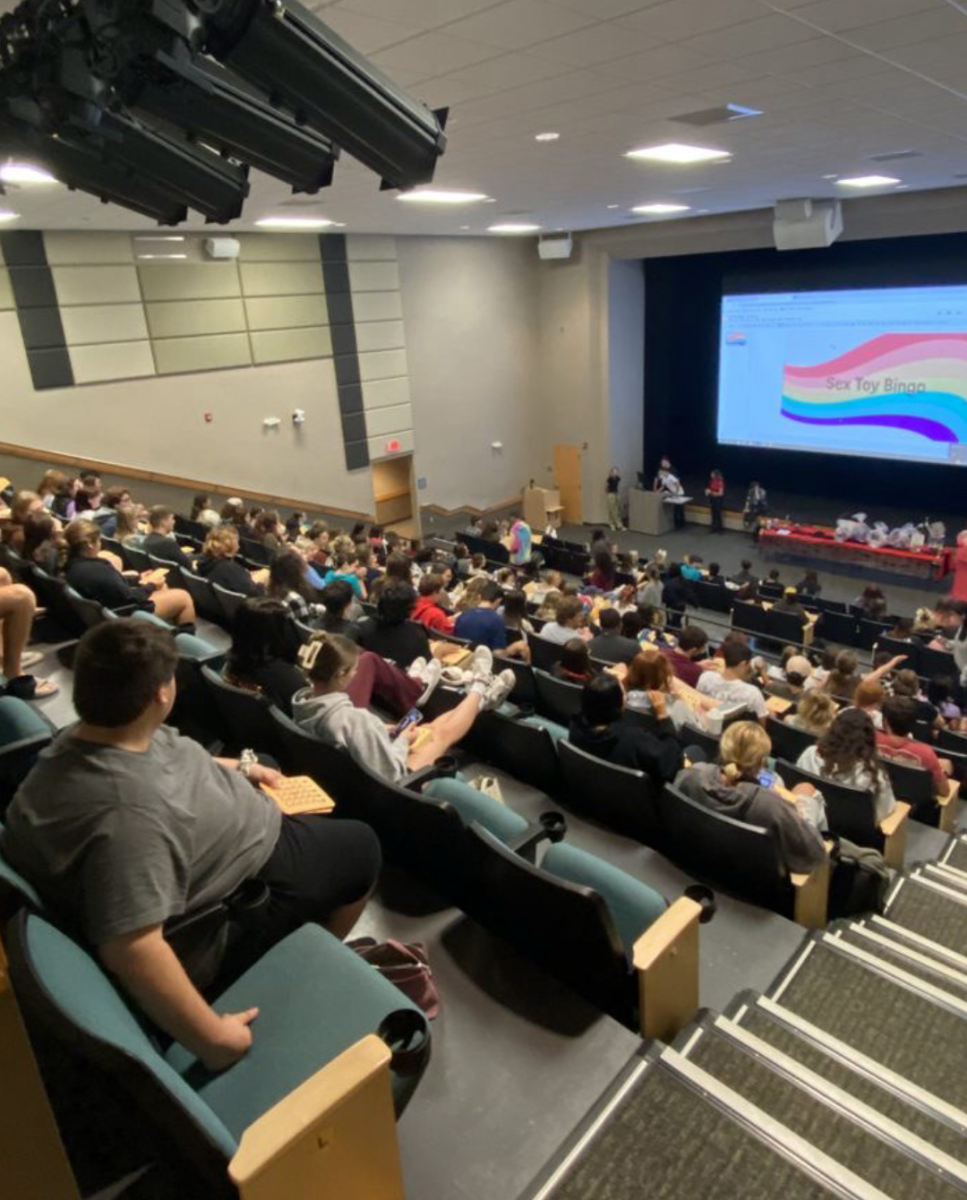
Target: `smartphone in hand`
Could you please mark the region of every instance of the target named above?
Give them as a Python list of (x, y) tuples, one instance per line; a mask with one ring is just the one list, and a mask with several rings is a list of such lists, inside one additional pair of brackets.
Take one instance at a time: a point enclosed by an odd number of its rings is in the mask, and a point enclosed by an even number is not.
[(390, 731), (390, 738), (395, 740), (407, 729), (422, 722), (423, 718), (423, 713), (418, 709), (414, 707), (409, 710), (406, 714)]

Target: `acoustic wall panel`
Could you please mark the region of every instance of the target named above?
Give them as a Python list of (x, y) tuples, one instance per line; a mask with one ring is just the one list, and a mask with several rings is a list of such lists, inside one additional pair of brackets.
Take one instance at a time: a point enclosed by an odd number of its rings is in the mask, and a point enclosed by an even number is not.
[(352, 293), (371, 292), (398, 291), (400, 286), (398, 267), (395, 256), (391, 262), (349, 262), (349, 273)]
[(333, 350), (333, 362), (340, 405), (340, 417), (346, 467), (347, 471), (365, 468), (369, 463), (368, 436), (360, 386), (359, 364), (354, 331), (353, 301), (349, 281), (345, 235), (324, 233), (319, 239), (323, 275)]
[(50, 265), (89, 265), (134, 264), (134, 253), (130, 235), (126, 233), (92, 232), (46, 232), (44, 238), (47, 260)]
[(330, 357), (332, 353), (329, 328), (325, 326), (269, 331), (254, 331), (250, 333), (253, 361), (257, 364)]
[(15, 304), (12, 287), (10, 281), (9, 271), (5, 268), (0, 268), (0, 311), (8, 311), (15, 308)]
[(68, 345), (82, 345), (96, 343), (112, 343), (147, 340), (148, 330), (142, 306), (133, 304), (114, 304), (110, 305), (85, 305), (61, 308), (60, 315)]
[(325, 325), (329, 323), (329, 317), (326, 298), (323, 294), (310, 295), (252, 298), (247, 296), (244, 302), (248, 328), (253, 331), (258, 330), (291, 329), (300, 327)]
[(240, 263), (240, 270), (242, 291), (245, 296), (291, 296), (323, 292), (323, 280), (318, 261), (313, 262), (277, 263)]
[(268, 234), (258, 233), (236, 235), (240, 243), (239, 261), (243, 263), (254, 262), (283, 262), (302, 261), (318, 263), (320, 259), (320, 252), (317, 234), (282, 233)]
[(114, 344), (77, 345), (68, 347), (75, 383), (82, 384), (155, 375), (155, 365), (150, 342), (146, 341)]
[(155, 340), (152, 344), (158, 374), (204, 371), (252, 365), (252, 359), (248, 333), (184, 337)]
[(366, 421), (369, 433), (372, 437), (399, 433), (405, 431), (412, 431), (413, 425), (412, 409), (408, 403), (374, 410), (366, 412)]
[(236, 262), (215, 262), (209, 263), (174, 262), (170, 263), (142, 263), (137, 267), (144, 301), (179, 301), (238, 297), (241, 293)]
[(371, 461), (412, 452), (414, 448), (413, 430), (404, 430), (385, 436), (376, 437), (370, 436), (368, 443), (368, 456)]
[(31, 379), (36, 390), (70, 386), (75, 382), (57, 303), (57, 296), (50, 268), (47, 264), (43, 235), (35, 231), (0, 232), (0, 249), (7, 267), (6, 274), (17, 315)]
[(183, 336), (243, 332), (247, 329), (245, 310), (241, 298), (160, 301), (146, 304), (147, 325), (153, 339)]
[(359, 322), (355, 327), (355, 334), (357, 347), (360, 352), (377, 351), (401, 348), (405, 346), (403, 323), (399, 321), (378, 321), (366, 323)]
[(133, 265), (81, 265), (75, 266), (59, 265), (51, 269), (59, 303), (63, 307), (75, 305), (113, 303), (140, 303), (141, 295), (138, 283), (138, 273)]
[(355, 320), (360, 323), (402, 319), (402, 304), (400, 292), (365, 292), (353, 294), (353, 308)]
[(346, 257), (348, 262), (367, 261), (396, 262), (396, 238), (392, 236), (368, 235), (347, 235), (345, 239), (346, 245)]
[(404, 349), (359, 353), (360, 377), (363, 382), (400, 376), (405, 376), (407, 372), (406, 354)]
[(368, 411), (384, 407), (389, 407), (410, 402), (410, 390), (408, 377), (402, 376), (397, 376), (391, 378), (366, 381), (361, 388), (364, 408)]

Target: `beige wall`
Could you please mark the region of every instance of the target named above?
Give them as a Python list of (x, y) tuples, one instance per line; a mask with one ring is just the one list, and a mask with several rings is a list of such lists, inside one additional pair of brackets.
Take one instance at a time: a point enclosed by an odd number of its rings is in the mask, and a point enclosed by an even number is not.
[[(465, 504), (483, 508), (518, 494), (536, 470), (533, 445), (538, 419), (538, 382), (537, 257), (532, 240), (397, 238), (414, 418), (417, 475), (428, 482), (419, 495), (420, 503), (455, 508)], [(492, 442), (502, 442), (502, 449), (493, 450)]]

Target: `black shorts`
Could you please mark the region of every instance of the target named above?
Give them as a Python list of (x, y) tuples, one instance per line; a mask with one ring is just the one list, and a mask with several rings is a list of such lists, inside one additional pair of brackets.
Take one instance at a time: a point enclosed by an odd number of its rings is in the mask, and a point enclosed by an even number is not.
[(270, 945), (306, 922), (326, 923), (334, 910), (361, 900), (373, 889), (380, 873), (381, 851), (378, 838), (370, 827), (362, 822), (325, 815), (284, 816), (276, 848), (257, 876), (269, 887), (270, 895), (265, 933)]

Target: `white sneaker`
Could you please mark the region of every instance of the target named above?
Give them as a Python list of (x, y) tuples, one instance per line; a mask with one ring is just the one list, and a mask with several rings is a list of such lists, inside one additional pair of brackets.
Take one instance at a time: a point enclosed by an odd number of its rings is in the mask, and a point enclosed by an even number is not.
[(484, 678), (489, 679), (493, 674), (493, 655), (489, 647), (480, 644), (473, 652), (471, 658), (467, 664), (467, 668), (475, 678)]
[(409, 677), (422, 681), (424, 681), (427, 664), (427, 659), (422, 657), (418, 657), (411, 663), (406, 672)]
[(424, 690), (420, 696), (415, 702), (415, 707), (423, 707), (429, 699), (441, 681), (443, 674), (443, 665), (437, 660), (431, 660), (425, 667), (420, 681), (424, 683)]
[(441, 677), (444, 684), (451, 686), (462, 686), (467, 683), (472, 676), (459, 667), (450, 666), (443, 668)]
[(499, 673), (489, 684), (483, 698), (482, 710), (487, 711), (498, 708), (503, 704), (513, 690), (516, 680), (514, 672), (508, 669)]

